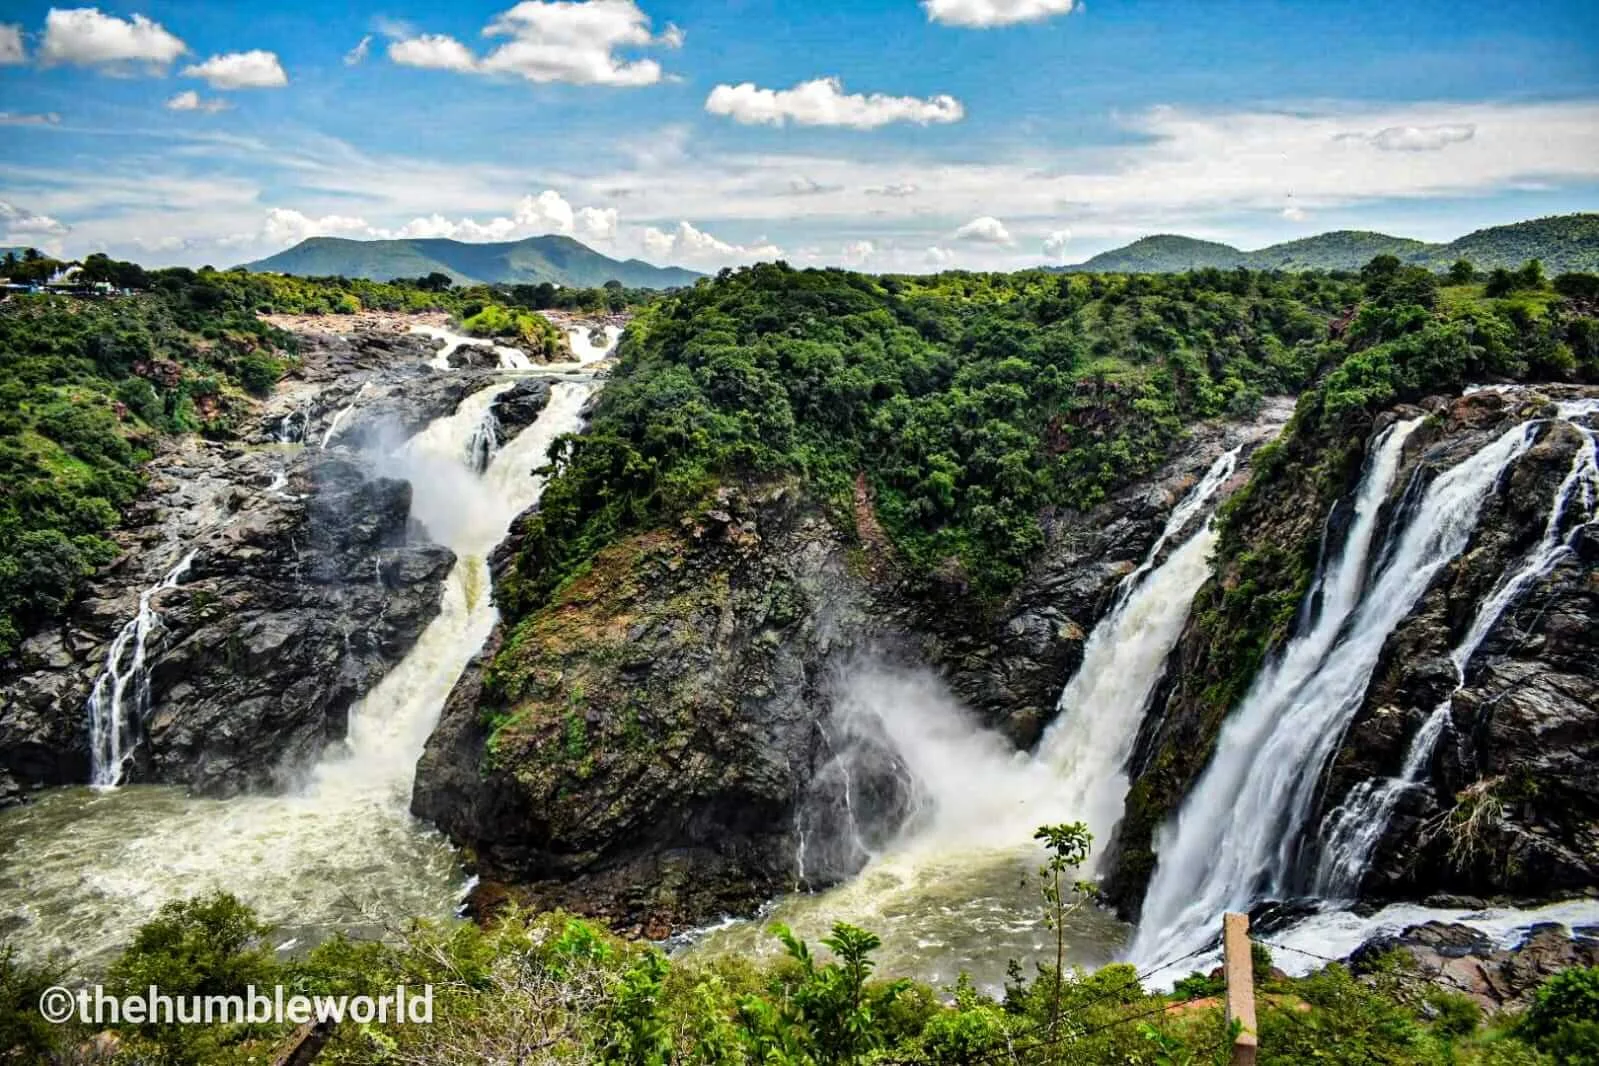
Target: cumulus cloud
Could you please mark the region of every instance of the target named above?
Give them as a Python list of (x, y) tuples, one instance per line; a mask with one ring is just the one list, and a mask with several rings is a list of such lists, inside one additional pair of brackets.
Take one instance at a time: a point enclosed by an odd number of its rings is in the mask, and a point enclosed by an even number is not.
[(363, 217), (330, 214), (314, 217), (293, 209), (277, 208), (270, 211), (259, 232), (237, 234), (229, 239), (236, 247), (259, 243), (279, 246), (291, 245), (314, 235), (369, 239), (447, 238), (469, 242), (500, 242), (554, 233), (599, 242), (616, 238), (620, 218), (615, 208), (574, 207), (555, 190), (546, 190), (536, 196), (523, 196), (515, 205), (511, 213), (482, 220), (469, 217), (451, 219), (437, 213), (413, 218), (399, 227), (376, 226)]
[(29, 113), (0, 111), (0, 126), (28, 126), (57, 125), (60, 121), (60, 114), (55, 112), (41, 113)]
[(841, 251), (841, 259), (847, 265), (857, 267), (864, 264), (873, 257), (877, 250), (874, 242), (867, 240), (857, 240), (844, 245)]
[(1290, 204), (1282, 210), (1281, 215), (1284, 219), (1293, 222), (1301, 222), (1305, 221), (1310, 217), (1308, 212), (1294, 204)]
[(965, 116), (962, 104), (949, 94), (923, 99), (882, 94), (845, 94), (841, 80), (835, 77), (813, 79), (786, 90), (763, 89), (751, 83), (715, 86), (704, 104), (708, 113), (729, 117), (738, 123), (782, 126), (788, 122), (808, 126), (834, 126), (866, 130), (900, 122), (920, 124), (953, 123)]
[(723, 264), (780, 258), (783, 250), (761, 239), (749, 246), (729, 243), (695, 227), (687, 221), (680, 221), (674, 231), (663, 231), (655, 227), (647, 227), (643, 233), (643, 244), (647, 253), (658, 258), (672, 257), (690, 262)]
[(1044, 254), (1052, 258), (1064, 258), (1067, 247), (1071, 239), (1071, 231), (1067, 229), (1059, 229), (1049, 233), (1043, 243)]
[(0, 24), (0, 65), (11, 65), (20, 64), (26, 61), (26, 53), (19, 24)]
[(986, 28), (1039, 20), (1080, 10), (1083, 6), (1080, 0), (923, 0), (922, 4), (928, 15), (929, 20), (949, 25), (976, 28)]
[(390, 60), (398, 64), (426, 69), (435, 69), (468, 72), (477, 70), (477, 58), (465, 45), (451, 37), (439, 34), (426, 34), (416, 37), (392, 42), (387, 49)]
[(344, 65), (355, 66), (361, 64), (368, 56), (373, 35), (368, 34), (363, 37), (354, 48), (347, 52), (343, 58)]
[(480, 57), (454, 37), (435, 33), (404, 37), (389, 44), (388, 57), (398, 64), (468, 73), (514, 75), (536, 83), (556, 82), (583, 85), (639, 86), (660, 82), (663, 70), (655, 59), (624, 59), (617, 54), (618, 48), (680, 47), (685, 35), (672, 24), (658, 37), (652, 34), (649, 17), (631, 0), (525, 0), (492, 19), (482, 33), (487, 37), (507, 39)]
[(1446, 124), (1426, 127), (1410, 126), (1398, 126), (1385, 128), (1370, 136), (1369, 141), (1377, 148), (1387, 151), (1438, 151), (1452, 144), (1467, 142), (1475, 136), (1476, 128), (1471, 124)]
[(216, 98), (202, 98), (195, 90), (187, 90), (176, 94), (167, 100), (164, 106), (169, 110), (189, 112), (216, 113), (227, 109), (230, 105), (224, 100)]
[(274, 88), (286, 85), (288, 80), (277, 55), (273, 51), (257, 50), (213, 56), (203, 63), (189, 66), (181, 72), (184, 76), (204, 79), (214, 90), (233, 90), (251, 88)]
[(954, 236), (958, 239), (980, 243), (1007, 245), (1013, 243), (1011, 235), (1000, 220), (991, 216), (980, 216), (963, 225), (956, 230)]
[(926, 248), (923, 258), (925, 264), (942, 269), (951, 265), (955, 259), (955, 254), (952, 250), (936, 246)]
[(55, 218), (25, 210), (5, 201), (0, 201), (0, 233), (4, 233), (8, 241), (23, 237), (52, 237), (65, 235), (71, 228)]
[(62, 64), (120, 69), (147, 67), (153, 72), (160, 72), (188, 50), (186, 44), (159, 24), (140, 14), (134, 14), (126, 21), (91, 8), (51, 9), (46, 18), (44, 36), (37, 57), (43, 66)]

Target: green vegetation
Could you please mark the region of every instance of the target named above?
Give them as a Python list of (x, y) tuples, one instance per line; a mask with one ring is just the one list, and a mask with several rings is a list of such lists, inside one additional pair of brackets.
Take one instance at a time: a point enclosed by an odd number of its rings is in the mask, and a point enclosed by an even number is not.
[[(138, 290), (135, 295), (88, 299), (51, 295), (15, 295), (0, 304), (0, 657), (8, 657), (31, 631), (60, 615), (88, 575), (117, 554), (110, 535), (142, 486), (141, 467), (167, 435), (199, 432), (216, 440), (231, 438), (242, 414), (297, 363), (292, 337), (259, 319), (261, 312), (300, 314), (443, 310), (462, 318), (468, 331), (512, 338), (554, 357), (565, 343), (558, 329), (528, 309), (556, 305), (593, 310), (626, 308), (650, 294), (620, 288), (568, 289), (540, 286), (452, 288), (446, 276), (391, 283), (344, 279), (316, 279), (180, 268), (151, 271), (97, 254), (84, 259), (79, 280)], [(43, 281), (68, 264), (26, 251), (12, 265), (25, 264)]]
[(1443, 245), (1363, 231), (1336, 231), (1245, 252), (1228, 245), (1171, 235), (1143, 238), (1126, 246), (1096, 255), (1083, 263), (1063, 268), (1066, 272), (1179, 272), (1203, 268), (1226, 269), (1356, 271), (1377, 255), (1393, 255), (1404, 263), (1442, 272), (1461, 259), (1482, 268), (1516, 269), (1530, 259), (1539, 259), (1556, 272), (1599, 271), (1599, 214), (1572, 214), (1483, 229)]
[[(297, 958), (282, 959), (271, 950), (271, 931), (231, 895), (215, 894), (164, 906), (98, 979), (111, 996), (142, 995), (152, 984), (171, 996), (241, 996), (283, 985), (287, 996), (386, 995), (402, 984), (414, 995), (431, 985), (430, 1020), (344, 1020), (333, 1026), (316, 1061), (347, 1066), (484, 1062), (616, 1064), (622, 1066), (834, 1066), (848, 1063), (1048, 1066), (1056, 1063), (1222, 1064), (1235, 1032), (1222, 1018), (1220, 982), (1195, 972), (1168, 993), (1148, 991), (1131, 965), (1115, 964), (1090, 972), (1040, 964), (1029, 979), (1014, 962), (1004, 992), (979, 990), (964, 974), (944, 990), (873, 975), (878, 936), (841, 921), (823, 941), (824, 957), (779, 924), (770, 929), (786, 949), (782, 961), (758, 966), (741, 959), (669, 960), (651, 945), (624, 942), (586, 921), (558, 913), (532, 916), (510, 909), (487, 928), (461, 923), (416, 923), (380, 942), (334, 937)], [(1574, 969), (1548, 979), (1526, 1012), (1486, 1020), (1475, 1002), (1418, 974), (1402, 951), (1371, 960), (1358, 974), (1336, 963), (1300, 979), (1274, 975), (1266, 948), (1256, 943), (1256, 992), (1262, 1065), (1391, 1063), (1395, 1066), (1562, 1066), (1593, 1061), (1599, 971)], [(37, 1013), (40, 994), (63, 977), (0, 948), (0, 1061), (211, 1066), (266, 1062), (293, 1038), (289, 1026), (224, 1017), (202, 1024), (120, 1019), (101, 1032), (77, 1022), (46, 1026)], [(1044, 828), (1039, 835), (1068, 870), (1087, 834), (1077, 825)]]
[(330, 237), (311, 237), (276, 255), (245, 265), (249, 271), (312, 276), (337, 276), (383, 280), (421, 276), (438, 271), (460, 284), (550, 284), (575, 287), (598, 287), (611, 280), (628, 287), (661, 289), (691, 285), (702, 275), (676, 267), (657, 267), (636, 259), (621, 261), (600, 254), (568, 236), (548, 235), (501, 243), (469, 243), (440, 238), (362, 241)]
[(1040, 516), (1053, 507), (1090, 507), (1164, 459), (1188, 422), (1226, 414), (1247, 415), (1265, 394), (1297, 391), (1310, 381), (1324, 358), (1329, 322), (1358, 297), (1358, 286), (1324, 277), (1205, 271), (1178, 277), (1062, 277), (1039, 272), (879, 278), (771, 264), (746, 269), (665, 297), (638, 316), (623, 343), (619, 370), (601, 397), (587, 434), (557, 444), (556, 471), (499, 594), (513, 617), (533, 609), (617, 536), (673, 520), (723, 480), (796, 474), (849, 525), (856, 479), (865, 476), (882, 526), (911, 569), (997, 598), (1009, 590), (1042, 540)]

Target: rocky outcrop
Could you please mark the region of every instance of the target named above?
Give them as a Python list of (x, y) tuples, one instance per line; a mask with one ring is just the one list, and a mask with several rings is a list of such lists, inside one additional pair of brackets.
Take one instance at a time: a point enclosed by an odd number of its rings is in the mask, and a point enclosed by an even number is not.
[[(1108, 607), (1117, 585), (1147, 555), (1175, 506), (1222, 453), (1239, 447), (1239, 469), (1244, 471), (1254, 449), (1277, 435), (1292, 412), (1292, 400), (1274, 397), (1248, 422), (1196, 425), (1179, 453), (1153, 474), (1089, 511), (1066, 511), (1046, 516), (1046, 545), (1017, 589), (986, 625), (973, 625), (972, 608), (959, 587), (904, 590), (894, 598), (907, 606), (897, 613), (903, 628), (923, 634), (921, 650), (926, 659), (940, 667), (954, 690), (984, 723), (1001, 730), (1021, 748), (1031, 747), (1054, 716), (1060, 692), (1081, 663), (1087, 636)], [(1222, 499), (1244, 480), (1241, 475), (1219, 493)]]
[(1400, 934), (1375, 937), (1360, 946), (1347, 960), (1356, 974), (1366, 971), (1379, 958), (1397, 950), (1408, 957), (1409, 969), (1438, 987), (1469, 996), (1488, 1011), (1522, 1008), (1530, 1003), (1533, 992), (1552, 975), (1569, 968), (1599, 966), (1599, 939), (1594, 939), (1595, 929), (1568, 930), (1565, 926), (1553, 922), (1533, 925), (1513, 947), (1499, 948), (1484, 934), (1466, 925), (1433, 921), (1405, 928)]
[[(794, 485), (730, 487), (679, 527), (631, 537), (600, 552), (589, 569), (495, 643), (482, 668), (469, 669), (452, 696), (418, 769), (412, 809), (468, 849), (496, 898), (508, 891), (535, 905), (572, 907), (629, 926), (659, 930), (752, 909), (777, 891), (827, 883), (858, 871), (871, 845), (886, 843), (912, 811), (911, 783), (891, 743), (860, 720), (835, 723), (835, 679), (863, 657), (934, 668), (987, 720), (1026, 747), (1053, 715), (1056, 701), (1116, 583), (1147, 553), (1176, 503), (1224, 450), (1269, 438), (1285, 412), (1278, 405), (1251, 425), (1199, 427), (1187, 448), (1156, 476), (1088, 513), (1055, 516), (1049, 548), (1021, 590), (996, 614), (984, 613), (957, 587), (933, 588), (906, 580), (874, 522), (864, 485), (856, 494), (855, 529), (845, 532)], [(821, 848), (847, 832), (866, 847)]]
[[(1313, 889), (1322, 821), (1362, 782), (1396, 776), (1419, 725), (1453, 694), (1448, 728), (1419, 787), (1404, 793), (1361, 892), (1367, 895), (1415, 898), (1441, 891), (1551, 898), (1599, 885), (1599, 811), (1591, 769), (1595, 757), (1599, 589), (1593, 581), (1599, 544), (1593, 524), (1570, 532), (1571, 552), (1517, 596), (1468, 663), (1462, 687), (1450, 659), (1485, 601), (1541, 540), (1557, 489), (1588, 439), (1572, 426), (1551, 420), (1484, 506), (1471, 540), (1389, 637), (1363, 700), (1325, 776), (1307, 831), (1297, 844), (1301, 890)], [(1177, 807), (1205, 767), (1227, 714), (1238, 705), (1259, 668), (1294, 631), (1320, 554), (1340, 546), (1367, 441), (1394, 419), (1427, 413), (1408, 407), (1326, 436), (1292, 436), (1251, 484), (1227, 529), (1216, 577), (1201, 590), (1134, 753), (1132, 786), (1105, 889), (1127, 918), (1135, 916), (1153, 863), (1153, 832)], [(1404, 517), (1404, 486), (1426, 483), (1518, 423), (1554, 413), (1552, 399), (1578, 396), (1582, 390), (1551, 388), (1490, 391), (1426, 401), (1430, 417), (1410, 438), (1378, 535)]]
[(507, 635), (486, 677), (470, 669), (452, 695), (418, 768), (412, 808), (470, 850), (484, 878), (515, 882), (526, 898), (656, 927), (752, 907), (791, 885), (793, 813), (817, 754), (818, 724), (826, 712), (825, 674), (829, 664), (854, 651), (871, 627), (862, 583), (852, 574), (848, 541), (790, 484), (747, 490), (728, 489), (677, 528), (634, 536), (601, 551), (590, 569)]
[[(1599, 525), (1580, 525), (1568, 535), (1570, 547), (1546, 573), (1527, 584), (1503, 612), (1459, 677), (1450, 658), (1487, 600), (1508, 576), (1520, 570), (1543, 539), (1552, 501), (1579, 457), (1594, 445), (1572, 424), (1556, 422), (1514, 467), (1500, 493), (1486, 503), (1470, 546), (1439, 578), (1389, 640), (1360, 710), (1332, 766), (1319, 814), (1337, 806), (1360, 781), (1397, 774), (1412, 738), (1433, 709), (1448, 701), (1449, 721), (1430, 761), (1425, 786), (1404, 794), (1362, 886), (1364, 896), (1414, 898), (1445, 890), (1476, 895), (1555, 896), (1599, 887), (1599, 665)], [(1500, 431), (1503, 422), (1488, 417), (1495, 406), (1509, 419), (1525, 412), (1513, 399), (1491, 397), (1457, 402), (1447, 411), (1442, 440), (1426, 455), (1429, 463), (1452, 463), (1481, 435)], [(1464, 431), (1471, 419), (1482, 428)]]
[(0, 804), (20, 798), (31, 786), (88, 781), (91, 758), (86, 703), (118, 634), (138, 610), (139, 599), (186, 557), (192, 559), (174, 587), (156, 590), (148, 600), (157, 620), (145, 642), (148, 700), (139, 714), (136, 677), (125, 698), (138, 739), (123, 779), (180, 783), (210, 795), (277, 787), (344, 734), (346, 711), (403, 657), (438, 610), (440, 589), (454, 557), (410, 523), (410, 484), (380, 474), (360, 451), (396, 444), (492, 380), (486, 375), (440, 373), (420, 362), (430, 354), (422, 338), (382, 333), (299, 335), (302, 366), (233, 445), (177, 439), (146, 469), (150, 483), (119, 532), (124, 554), (91, 582), (90, 591), (60, 627), (28, 638), (0, 683)]
[(509, 438), (532, 424), (543, 411), (549, 400), (550, 388), (548, 381), (532, 378), (523, 378), (495, 397), (491, 410), (500, 428), (502, 437)]

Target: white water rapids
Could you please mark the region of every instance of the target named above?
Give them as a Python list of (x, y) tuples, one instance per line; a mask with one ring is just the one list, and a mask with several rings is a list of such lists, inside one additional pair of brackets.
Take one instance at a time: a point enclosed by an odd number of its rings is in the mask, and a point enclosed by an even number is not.
[[(1033, 754), (1018, 753), (1000, 736), (978, 726), (935, 677), (865, 665), (840, 680), (834, 714), (835, 733), (885, 737), (914, 781), (915, 810), (898, 836), (849, 881), (821, 893), (786, 897), (758, 922), (730, 922), (710, 933), (695, 949), (713, 953), (762, 954), (778, 950), (764, 928), (765, 918), (782, 920), (804, 937), (818, 938), (840, 919), (870, 929), (883, 938), (883, 970), (947, 984), (963, 969), (990, 989), (1004, 983), (1006, 960), (1039, 957), (1046, 939), (1035, 873), (1043, 856), (1032, 836), (1039, 826), (1083, 819), (1101, 845), (1118, 821), (1128, 782), (1125, 766), (1163, 663), (1182, 631), (1192, 599), (1207, 576), (1215, 532), (1206, 520), (1162, 560), (1166, 547), (1206, 509), (1236, 468), (1238, 451), (1222, 455), (1176, 507), (1143, 562), (1118, 585), (1113, 605), (1089, 636), (1080, 668), (1060, 698), (1061, 713)], [(1093, 966), (1114, 958), (1126, 928), (1103, 911), (1088, 906), (1073, 914), (1067, 934), (1072, 963)]]
[(557, 372), (575, 370), (606, 358), (614, 353), (623, 331), (622, 327), (611, 325), (602, 327), (606, 340), (604, 347), (593, 345), (588, 328), (574, 327), (566, 330), (569, 347), (573, 354), (573, 361), (552, 363), (536, 366), (521, 349), (494, 343), (483, 338), (460, 334), (444, 327), (429, 325), (413, 325), (409, 331), (442, 341), (443, 345), (428, 363), (436, 369), (450, 370), (449, 357), (462, 347), (483, 347), (495, 352), (501, 370), (537, 370), (541, 372)]
[[(1322, 577), (1320, 614), (1259, 675), (1222, 730), (1209, 765), (1157, 842), (1157, 866), (1146, 896), (1131, 957), (1140, 964), (1166, 961), (1203, 947), (1214, 935), (1222, 912), (1248, 909), (1257, 899), (1289, 896), (1295, 862), (1319, 779), (1361, 702), (1387, 637), (1410, 612), (1440, 569), (1461, 553), (1473, 533), (1482, 504), (1514, 462), (1532, 447), (1547, 423), (1536, 419), (1514, 426), (1459, 463), (1435, 477), (1388, 534), (1387, 551), (1374, 555), (1378, 510), (1391, 493), (1405, 439), (1421, 421), (1393, 425), (1377, 440), (1357, 491), (1355, 513), (1341, 552)], [(1503, 606), (1494, 595), (1478, 624), (1491, 627)], [(1565, 405), (1558, 417), (1572, 418), (1580, 409)], [(1468, 637), (1467, 657), (1483, 634)]]
[(452, 848), (407, 813), (414, 767), (449, 692), (496, 622), (486, 558), (516, 515), (537, 501), (542, 482), (531, 475), (557, 435), (576, 430), (592, 385), (553, 383), (548, 405), (535, 423), (500, 448), (481, 476), (467, 467), (468, 441), (504, 383), (478, 392), (383, 461), (384, 472), (412, 480), (412, 515), (459, 556), (443, 589), (441, 609), (408, 655), (350, 711), (348, 738), (310, 770), (302, 787), (292, 794), (219, 800), (188, 798), (172, 787), (133, 786), (88, 797), (79, 789), (55, 790), (6, 815), (0, 840), (0, 905), (14, 917), (7, 936), (31, 954), (67, 953), (77, 962), (105, 956), (163, 902), (212, 889), (232, 890), (290, 936), (319, 937), (334, 929), (396, 926), (412, 916), (446, 916), (459, 900), (464, 879)]

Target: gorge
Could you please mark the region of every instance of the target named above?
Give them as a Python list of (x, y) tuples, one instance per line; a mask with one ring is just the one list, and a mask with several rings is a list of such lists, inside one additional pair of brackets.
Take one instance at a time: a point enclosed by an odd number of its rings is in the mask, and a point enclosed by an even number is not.
[[(567, 361), (403, 316), (382, 328), (296, 327), (300, 366), (224, 440), (176, 439), (154, 458), (120, 558), (95, 576), (63, 621), (27, 637), (4, 681), (0, 879), (13, 944), (102, 960), (160, 903), (211, 887), (230, 889), (299, 945), (459, 909), (486, 921), (508, 903), (576, 909), (695, 958), (762, 953), (773, 918), (814, 939), (840, 919), (878, 931), (884, 970), (946, 985), (963, 969), (987, 989), (1042, 951), (1033, 832), (1044, 823), (1086, 822), (1106, 904), (1073, 915), (1069, 962), (1158, 965), (1205, 949), (1223, 909), (1252, 909), (1308, 949), (1337, 955), (1435, 912), (1507, 940), (1546, 913), (1572, 926), (1599, 923), (1593, 790), (1597, 394), (1588, 363), (1550, 370), (1508, 310), (1471, 305), (1472, 341), (1439, 303), (1417, 332), (1400, 276), (1347, 280), (1187, 276), (1165, 281), (1034, 276), (906, 281), (767, 266), (665, 297), (631, 321), (566, 330)], [(1580, 345), (1588, 308), (1551, 298), (1539, 327)]]

